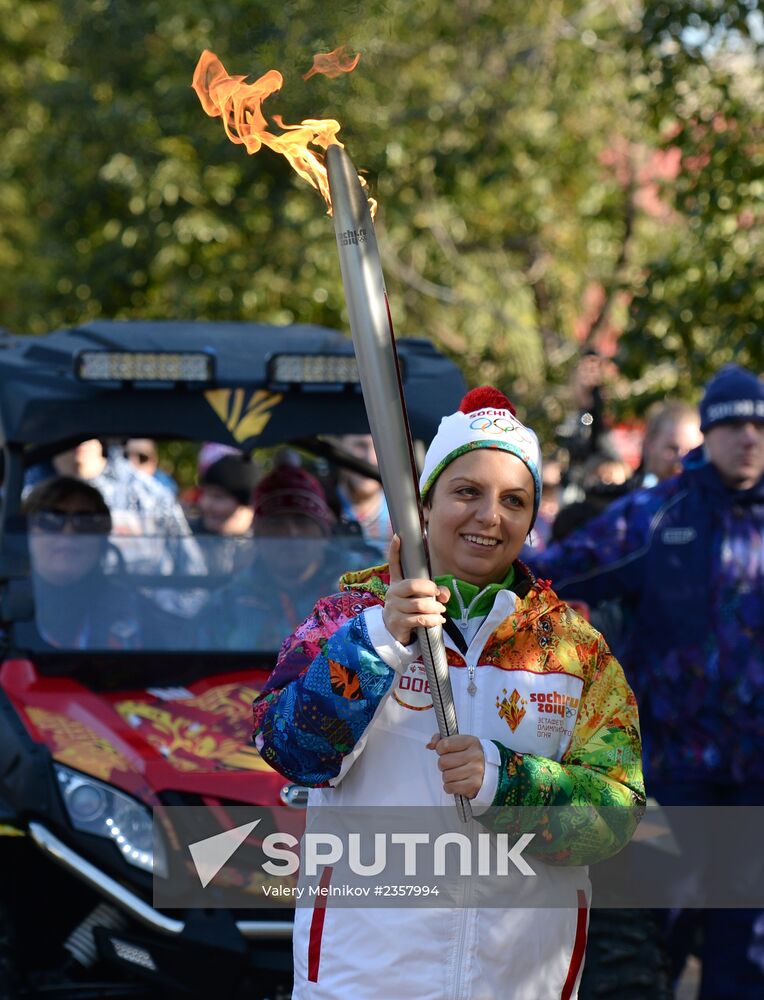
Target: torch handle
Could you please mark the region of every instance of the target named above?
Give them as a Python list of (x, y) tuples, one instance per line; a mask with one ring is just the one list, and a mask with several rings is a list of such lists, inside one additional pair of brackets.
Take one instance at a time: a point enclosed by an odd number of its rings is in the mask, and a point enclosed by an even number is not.
[[(431, 574), (423, 539), (423, 526), (417, 474), (401, 382), (400, 372), (375, 232), (366, 197), (361, 187), (356, 170), (342, 147), (333, 144), (327, 149), (326, 160), (342, 277), (364, 401), (393, 526), (401, 541), (401, 564), (406, 578), (429, 578)], [(429, 685), (439, 731), (442, 736), (456, 735), (458, 729), (446, 653), (440, 628), (417, 630), (424, 667)], [(455, 796), (459, 818), (466, 823), (472, 816), (469, 801), (462, 796)]]

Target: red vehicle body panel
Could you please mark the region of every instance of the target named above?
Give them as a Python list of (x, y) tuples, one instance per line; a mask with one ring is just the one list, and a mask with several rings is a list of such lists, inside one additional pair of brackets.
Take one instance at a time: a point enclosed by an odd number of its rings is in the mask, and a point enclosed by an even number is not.
[(187, 687), (139, 689), (105, 693), (95, 692), (69, 678), (41, 676), (30, 659), (9, 659), (0, 666), (0, 683), (34, 741), (46, 745), (56, 761), (126, 791), (152, 806), (161, 792), (170, 790), (258, 805), (280, 805), (285, 780), (263, 761), (252, 742), (252, 702), (266, 681), (268, 671), (254, 671), (245, 677), (239, 672), (200, 679)]

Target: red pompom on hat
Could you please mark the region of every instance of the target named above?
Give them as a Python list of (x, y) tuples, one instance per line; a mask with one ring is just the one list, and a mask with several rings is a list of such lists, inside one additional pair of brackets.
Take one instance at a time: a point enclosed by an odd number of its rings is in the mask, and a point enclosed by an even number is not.
[(516, 408), (503, 392), (492, 386), (482, 386), (471, 390), (465, 395), (460, 404), (459, 411), (466, 414), (475, 412), (484, 409), (508, 410), (512, 415), (516, 417)]

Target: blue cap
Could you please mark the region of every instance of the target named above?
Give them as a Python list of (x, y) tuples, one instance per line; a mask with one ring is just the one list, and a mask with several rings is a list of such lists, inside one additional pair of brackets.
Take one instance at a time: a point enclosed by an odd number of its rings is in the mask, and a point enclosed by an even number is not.
[(752, 421), (764, 423), (764, 385), (757, 375), (741, 366), (730, 364), (719, 370), (707, 383), (700, 405), (701, 429), (704, 433), (717, 424), (732, 421)]

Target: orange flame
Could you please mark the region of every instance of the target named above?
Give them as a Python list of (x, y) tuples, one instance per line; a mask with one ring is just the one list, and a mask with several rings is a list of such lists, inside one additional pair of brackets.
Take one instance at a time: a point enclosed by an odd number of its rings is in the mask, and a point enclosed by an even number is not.
[[(204, 49), (195, 70), (192, 85), (206, 113), (212, 117), (221, 117), (226, 134), (232, 142), (244, 145), (249, 154), (257, 153), (264, 145), (285, 157), (297, 174), (318, 190), (323, 197), (331, 214), (331, 202), (327, 173), (320, 150), (325, 150), (332, 144), (342, 146), (337, 137), (341, 125), (335, 119), (306, 119), (298, 124), (285, 124), (279, 115), (272, 116), (282, 135), (269, 130), (269, 125), (262, 109), (263, 102), (281, 89), (284, 77), (276, 70), (270, 70), (252, 83), (246, 83), (246, 76), (230, 76), (216, 54)], [(366, 182), (360, 177), (362, 185), (366, 188)], [(370, 201), (373, 215), (374, 202)]]
[(352, 72), (356, 67), (360, 59), (360, 53), (352, 57), (347, 51), (347, 47), (343, 45), (328, 53), (319, 53), (314, 55), (312, 68), (303, 75), (303, 80), (309, 80), (313, 75), (321, 74), (333, 79), (344, 73)]

